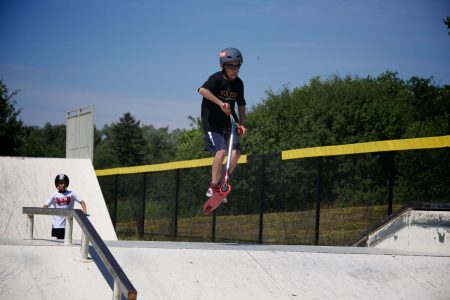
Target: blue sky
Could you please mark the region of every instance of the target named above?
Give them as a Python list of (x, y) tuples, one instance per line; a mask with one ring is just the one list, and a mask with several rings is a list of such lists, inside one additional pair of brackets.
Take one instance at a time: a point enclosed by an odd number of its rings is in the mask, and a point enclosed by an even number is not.
[(432, 76), (438, 85), (450, 84), (450, 37), (443, 21), (450, 13), (450, 0), (373, 0), (233, 1), (206, 1), (82, 0), (1, 0), (0, 5), (0, 77), (7, 85), (10, 91), (19, 90), (16, 107), (22, 109), (20, 116), (26, 125), (65, 124), (65, 111), (91, 104), (95, 106), (95, 122), (98, 128), (118, 121), (125, 112), (129, 112), (144, 124), (171, 128), (189, 128), (188, 116), (199, 117), (201, 99), (196, 90), (213, 72), (219, 70), (218, 53), (225, 47), (236, 47), (242, 51), (245, 60), (239, 76), (244, 80), (248, 108), (258, 104), (266, 97), (266, 90), (278, 91), (284, 86), (296, 87), (307, 84), (311, 78), (319, 76), (325, 79), (334, 74), (344, 76), (375, 77), (387, 70), (398, 72), (399, 78), (408, 79), (412, 76), (427, 78)]

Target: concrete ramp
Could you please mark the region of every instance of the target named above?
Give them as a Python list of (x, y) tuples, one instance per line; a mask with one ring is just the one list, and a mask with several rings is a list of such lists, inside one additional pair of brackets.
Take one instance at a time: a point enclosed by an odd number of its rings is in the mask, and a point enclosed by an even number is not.
[(123, 267), (143, 299), (298, 299), (447, 299), (450, 294), (448, 279), (450, 272), (450, 257), (421, 256), (425, 253), (370, 251), (375, 249), (324, 247), (286, 246), (191, 244), (149, 243), (137, 244), (127, 243), (120, 247), (111, 246), (112, 251)]
[(355, 246), (360, 246), (390, 249), (415, 250), (439, 253), (450, 254), (450, 204), (410, 204), (371, 229), (366, 232), (355, 244)]
[[(22, 214), (22, 207), (41, 207), (55, 190), (54, 179), (57, 174), (64, 173), (68, 175), (70, 179), (69, 189), (74, 191), (86, 202), (91, 222), (104, 240), (117, 240), (117, 238), (92, 164), (89, 159), (38, 158), (12, 157), (0, 157), (0, 239), (22, 239), (26, 237), (27, 229), (27, 217)], [(44, 216), (36, 215), (35, 220), (33, 237), (41, 239), (51, 239), (51, 226), (52, 220), (51, 216)], [(81, 229), (74, 220), (73, 239), (81, 239)], [(77, 204), (74, 208), (80, 208)]]
[(381, 228), (377, 231), (370, 235), (368, 242), (369, 246), (381, 248), (396, 249), (409, 249), (435, 251), (446, 253), (450, 253), (450, 211), (432, 211), (410, 210), (394, 221)]
[[(353, 247), (281, 246), (193, 243), (122, 241), (109, 241), (107, 245), (139, 293), (137, 299), (246, 299), (378, 299), (447, 299), (450, 294), (449, 276), (450, 272), (450, 257), (445, 255), (430, 255), (425, 252), (420, 252)], [(102, 270), (102, 266), (98, 269), (96, 255), (90, 253), (96, 262), (86, 263), (77, 262), (75, 258), (79, 257), (79, 246), (64, 246), (54, 241), (36, 241), (0, 240), (0, 299), (110, 299), (112, 295), (111, 279)]]
[(84, 263), (79, 261), (80, 255), (80, 246), (65, 246), (60, 242), (55, 241), (33, 240), (24, 241), (16, 240), (0, 240), (0, 299), (8, 299), (12, 300), (19, 299), (47, 300), (56, 299), (62, 300), (67, 299), (112, 299), (112, 292), (95, 263)]

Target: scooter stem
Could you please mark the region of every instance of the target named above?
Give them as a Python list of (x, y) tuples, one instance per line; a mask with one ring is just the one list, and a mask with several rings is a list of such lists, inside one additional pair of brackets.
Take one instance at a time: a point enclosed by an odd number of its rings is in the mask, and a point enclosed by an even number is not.
[[(231, 129), (231, 130), (228, 148), (228, 156), (226, 166), (226, 170), (225, 174), (228, 176), (230, 172), (231, 159), (232, 155), (232, 150), (234, 138), (234, 136), (236, 128), (235, 122), (233, 117), (230, 113)], [(228, 181), (228, 178), (225, 178), (225, 181)]]

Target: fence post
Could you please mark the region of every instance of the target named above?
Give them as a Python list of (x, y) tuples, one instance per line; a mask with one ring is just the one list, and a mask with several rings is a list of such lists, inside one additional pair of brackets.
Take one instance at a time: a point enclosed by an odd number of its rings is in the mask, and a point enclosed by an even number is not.
[(113, 222), (113, 226), (116, 231), (117, 212), (118, 193), (118, 174), (116, 174), (115, 176), (115, 180), (114, 197), (114, 201), (113, 218), (112, 216)]
[(392, 214), (393, 210), (393, 193), (395, 173), (395, 152), (390, 152), (386, 155), (388, 155), (388, 202), (388, 213), (387, 211), (388, 216)]
[(260, 209), (259, 222), (259, 226), (258, 243), (261, 244), (263, 243), (263, 226), (264, 208), (265, 192), (264, 188), (265, 184), (264, 185), (265, 179), (265, 156), (263, 153), (261, 161), (261, 178), (260, 199)]
[(322, 157), (318, 157), (318, 167), (317, 188), (316, 209), (315, 230), (315, 236), (314, 245), (318, 245), (319, 241), (320, 223), (320, 207), (321, 201), (322, 183), (322, 179), (321, 181), (322, 175)]
[(27, 216), (29, 225), (27, 234), (27, 238), (29, 239), (33, 239), (34, 223), (34, 214), (28, 214)]
[(145, 211), (146, 193), (147, 177), (147, 173), (144, 172), (143, 175), (143, 189), (142, 193), (143, 193), (142, 197), (140, 219), (138, 223), (138, 234), (141, 240), (143, 238), (145, 230)]
[(176, 187), (175, 204), (173, 220), (173, 237), (175, 241), (177, 239), (177, 235), (178, 215), (178, 209), (179, 201), (180, 181), (180, 169), (177, 169), (176, 172)]
[(216, 221), (216, 212), (214, 209), (212, 216), (212, 238), (211, 236), (212, 242), (215, 242), (215, 237)]
[(71, 245), (72, 243), (73, 222), (73, 217), (74, 216), (70, 215), (66, 217), (65, 232), (64, 244), (67, 245)]

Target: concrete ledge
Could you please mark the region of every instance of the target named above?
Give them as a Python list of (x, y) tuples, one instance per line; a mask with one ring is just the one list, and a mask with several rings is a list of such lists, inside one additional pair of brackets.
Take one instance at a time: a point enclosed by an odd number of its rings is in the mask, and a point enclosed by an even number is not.
[(446, 253), (450, 253), (450, 211), (426, 211), (409, 209), (390, 222), (369, 234), (367, 238), (367, 246), (370, 247), (406, 250), (414, 250)]

